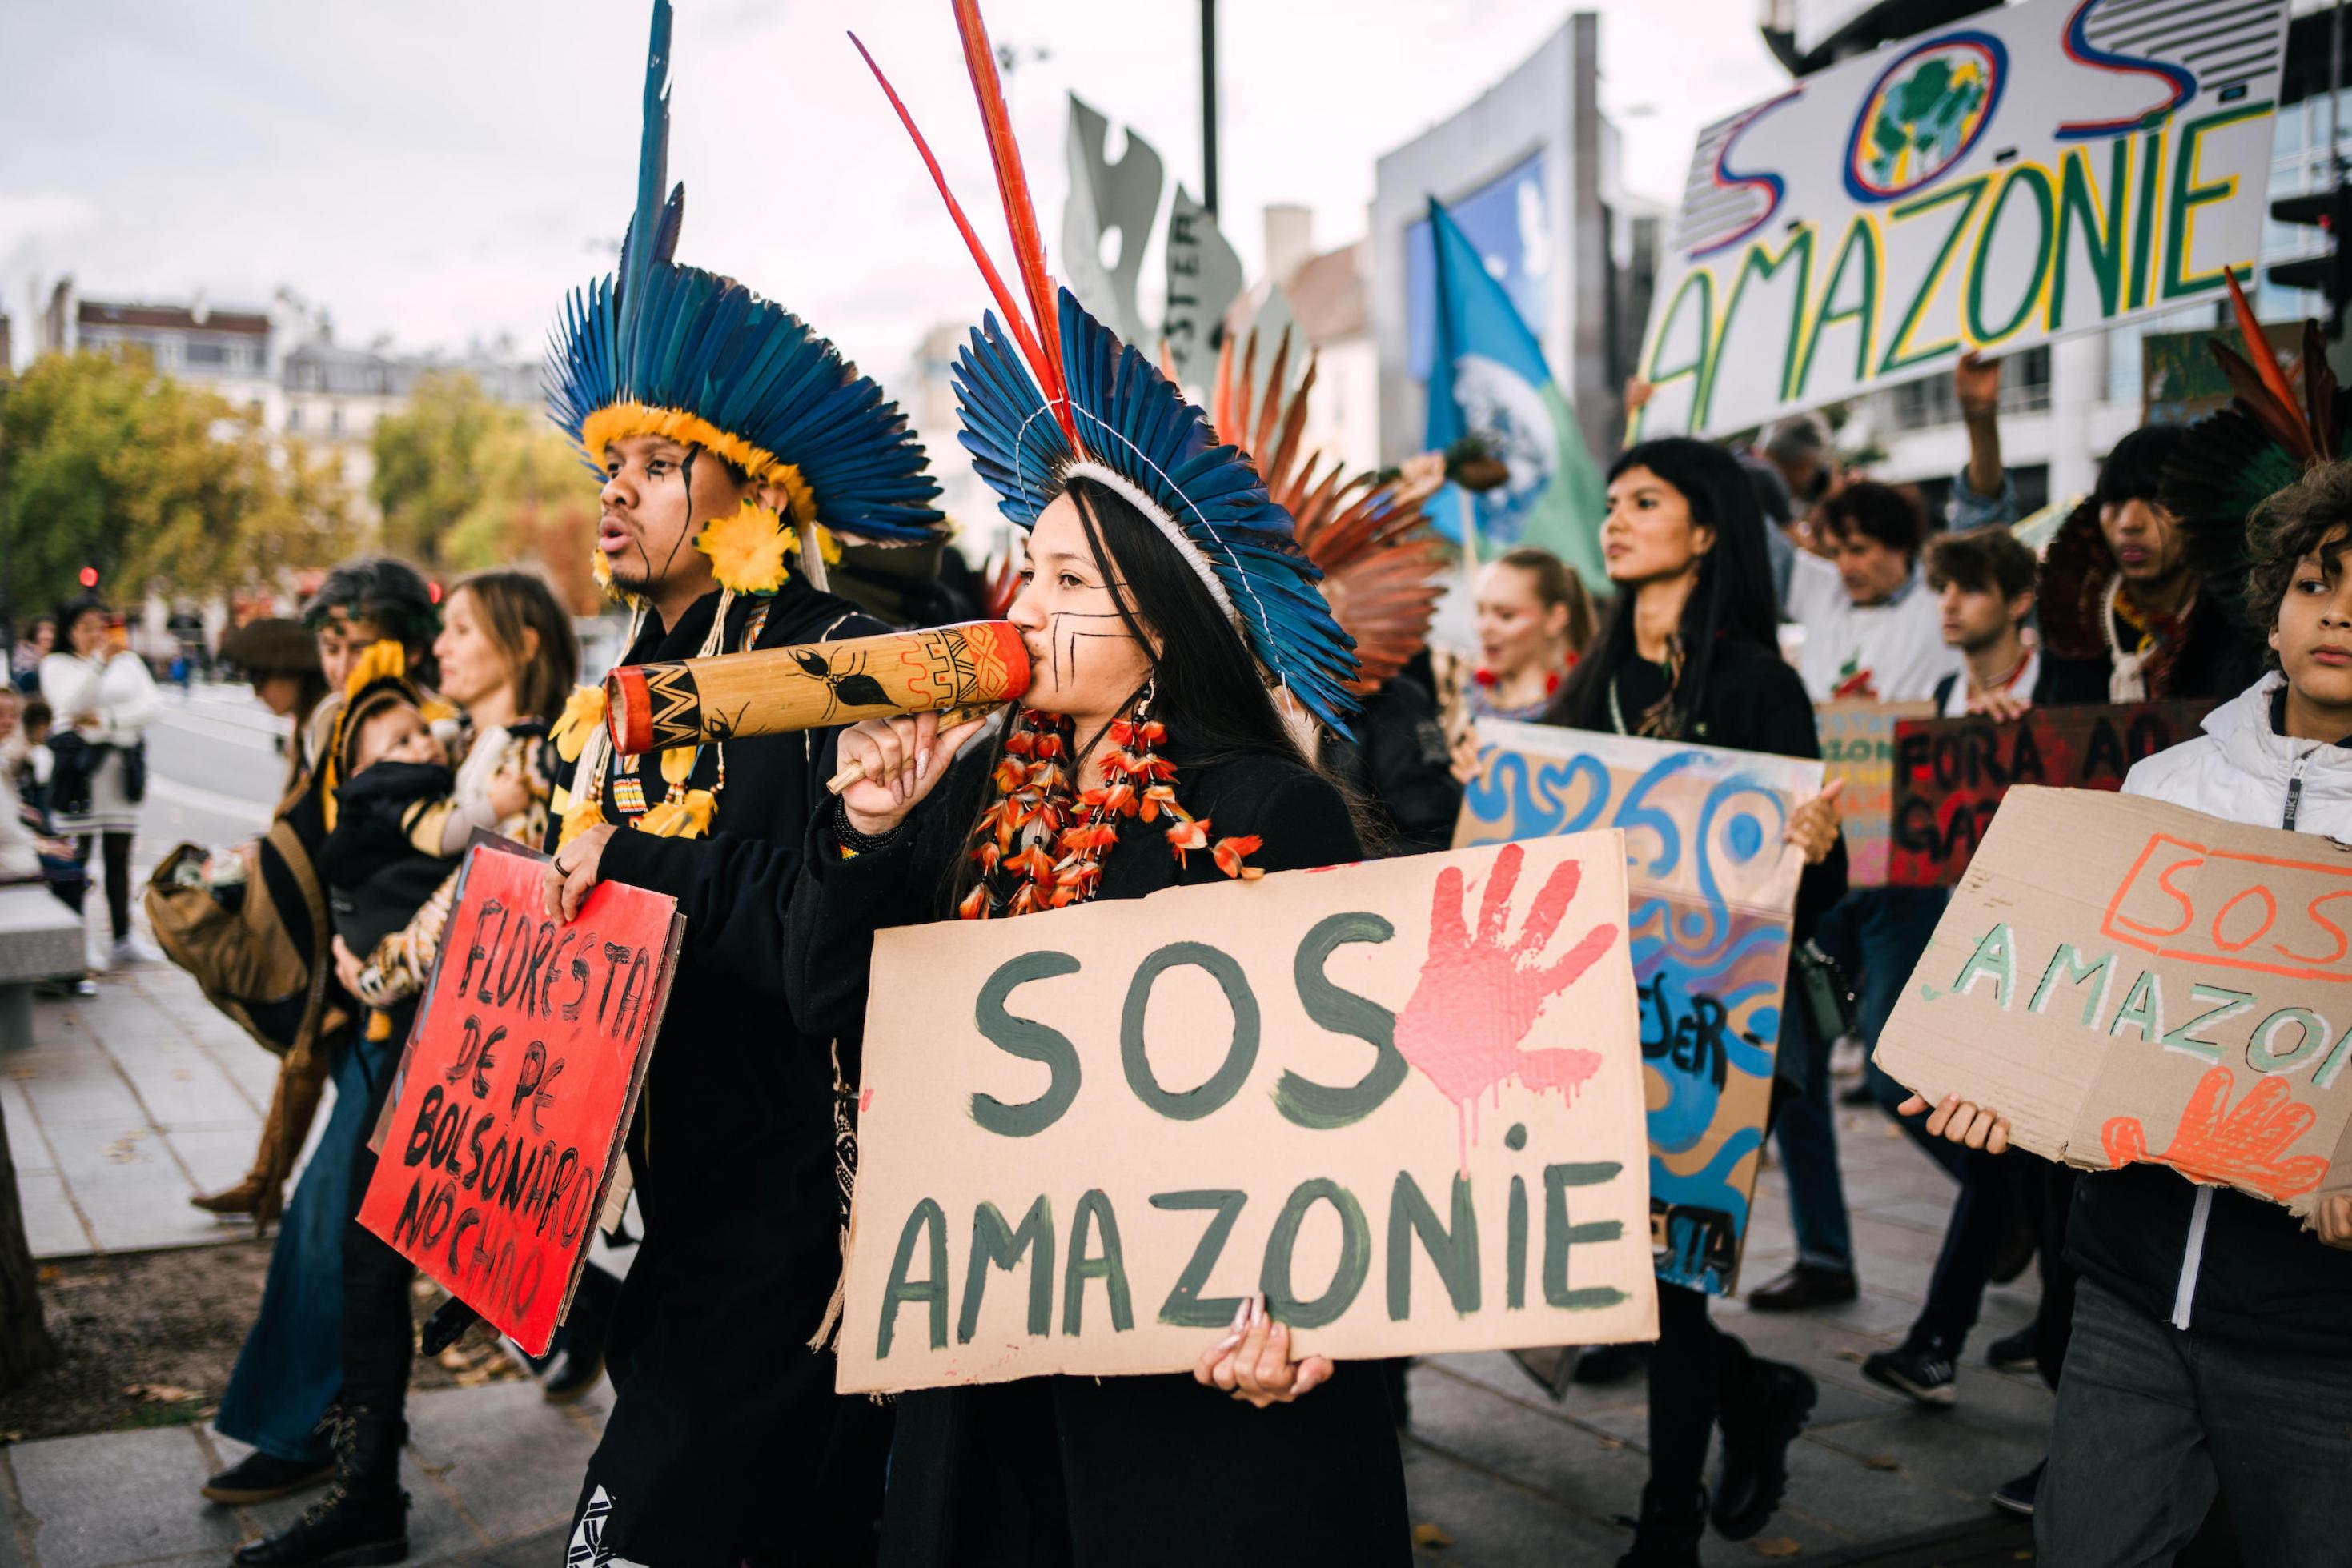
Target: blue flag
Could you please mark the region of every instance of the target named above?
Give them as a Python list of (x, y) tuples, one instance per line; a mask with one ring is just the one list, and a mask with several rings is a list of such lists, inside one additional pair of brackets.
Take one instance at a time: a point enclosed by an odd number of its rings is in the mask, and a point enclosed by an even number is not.
[(1477, 434), (1510, 472), (1507, 483), (1475, 497), (1449, 484), (1429, 504), (1433, 519), (1446, 538), (1464, 543), (1466, 519), (1474, 524), (1477, 549), (1488, 558), (1524, 544), (1544, 548), (1559, 557), (1596, 590), (1606, 587), (1598, 534), (1605, 509), (1605, 492), (1567, 395), (1547, 365), (1539, 343), (1473, 244), (1435, 197), (1428, 204), (1434, 264), (1433, 348), (1427, 386), (1426, 447), (1442, 451), (1466, 434)]

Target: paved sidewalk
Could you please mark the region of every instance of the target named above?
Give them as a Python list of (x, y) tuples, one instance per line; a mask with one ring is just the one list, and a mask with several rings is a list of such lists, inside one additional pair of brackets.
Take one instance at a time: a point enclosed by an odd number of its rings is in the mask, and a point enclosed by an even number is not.
[[(316, 1491), (247, 1509), (209, 1505), (196, 1494), (205, 1478), (247, 1451), (199, 1426), (56, 1439), (0, 1449), (0, 1568), (163, 1568), (223, 1563), (240, 1542), (285, 1527), (317, 1496)], [(430, 1563), (464, 1560), (506, 1542), (561, 1538), (610, 1398), (604, 1387), (569, 1408), (546, 1405), (535, 1383), (519, 1381), (411, 1395), (411, 1441), (403, 1461), (403, 1481), (410, 1498), (411, 1563)], [(561, 1554), (551, 1550), (538, 1556), (539, 1568), (552, 1568)]]
[[(0, 1053), (0, 1097), (32, 1249), (38, 1259), (191, 1245), (250, 1238), (249, 1224), (224, 1221), (189, 1206), (190, 1196), (234, 1184), (251, 1164), (278, 1061), (205, 1001), (193, 980), (167, 964), (145, 964), (104, 976), (98, 997), (37, 1003), (32, 1048)], [(323, 1130), (332, 1088), (312, 1128)]]

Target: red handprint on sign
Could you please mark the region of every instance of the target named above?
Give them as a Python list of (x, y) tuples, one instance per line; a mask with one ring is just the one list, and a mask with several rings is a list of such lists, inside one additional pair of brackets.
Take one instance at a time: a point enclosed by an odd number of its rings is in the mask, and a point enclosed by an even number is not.
[(2203, 1075), (2182, 1113), (2170, 1147), (2159, 1156), (2149, 1154), (2140, 1119), (2128, 1116), (2111, 1117), (2102, 1127), (2102, 1145), (2112, 1167), (2139, 1161), (2166, 1164), (2197, 1181), (2239, 1186), (2281, 1202), (2315, 1189), (2328, 1174), (2330, 1161), (2317, 1155), (2284, 1157), (2285, 1152), (2317, 1120), (2314, 1109), (2293, 1099), (2284, 1080), (2264, 1076), (2233, 1109), (2227, 1104), (2234, 1082), (2229, 1068), (2215, 1066)]
[(1570, 1094), (1599, 1070), (1601, 1057), (1593, 1051), (1571, 1048), (1521, 1049), (1545, 1001), (1570, 986), (1611, 947), (1620, 933), (1613, 924), (1596, 925), (1559, 958), (1546, 965), (1541, 956), (1562, 921), (1580, 883), (1580, 864), (1569, 860), (1555, 868), (1532, 903), (1517, 942), (1505, 946), (1504, 934), (1525, 852), (1516, 842), (1499, 852), (1482, 895), (1477, 931), (1474, 936), (1464, 918), (1465, 882), (1461, 869), (1450, 866), (1440, 872), (1433, 893), (1429, 951), (1414, 991), (1396, 1021), (1395, 1040), (1401, 1054), (1454, 1102), (1465, 1118), (1465, 1157), (1471, 1106), (1479, 1096), (1515, 1078), (1528, 1088)]

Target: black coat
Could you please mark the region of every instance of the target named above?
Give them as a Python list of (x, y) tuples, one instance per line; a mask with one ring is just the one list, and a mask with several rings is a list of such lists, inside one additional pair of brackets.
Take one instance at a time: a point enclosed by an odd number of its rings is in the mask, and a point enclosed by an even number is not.
[[(882, 1558), (896, 1568), (1067, 1563), (1077, 1568), (1198, 1563), (1381, 1564), (1410, 1560), (1404, 1490), (1391, 1411), (1375, 1367), (1358, 1364), (1294, 1404), (1257, 1410), (1179, 1375), (1111, 1378), (1045, 1377), (989, 1386), (919, 1391), (900, 1397)], [(985, 789), (993, 748), (982, 745), (962, 758), (940, 789), (886, 846), (845, 861), (821, 822), (793, 901), (786, 963), (803, 1028), (859, 1032), (874, 931), (949, 915), (943, 874), (960, 853)], [(1186, 810), (1213, 821), (1216, 838), (1254, 833), (1264, 841), (1251, 862), (1271, 872), (1359, 860), (1360, 841), (1339, 793), (1297, 760), (1260, 755), (1187, 768), (1178, 736), (1166, 747)], [(1098, 897), (1117, 900), (1220, 878), (1209, 855), (1196, 852), (1179, 869), (1157, 825), (1128, 820), (1105, 861)]]
[(1356, 736), (1352, 742), (1327, 733), (1321, 747), (1324, 765), (1352, 789), (1378, 817), (1377, 833), (1388, 841), (1376, 847), (1391, 856), (1450, 849), (1465, 789), (1452, 774), (1448, 745), (1435, 699), (1426, 685), (1407, 672), (1391, 678), (1368, 698), (1352, 726)]
[[(624, 1560), (685, 1568), (774, 1559), (831, 1564), (868, 1558), (887, 1434), (887, 1408), (834, 1395), (835, 1357), (809, 1348), (840, 1275), (840, 1210), (835, 1176), (830, 1037), (796, 1022), (800, 1010), (779, 974), (782, 921), (812, 813), (834, 765), (832, 731), (736, 739), (724, 746), (726, 780), (708, 839), (664, 839), (622, 828), (605, 844), (601, 876), (675, 896), (687, 923), (684, 946), (628, 1144), (646, 1232), (611, 1319), (606, 1352), (618, 1396), (589, 1474), (614, 1500), (604, 1540)], [(793, 577), (768, 601), (758, 648), (874, 634), (888, 628)], [(698, 651), (719, 598), (712, 592), (666, 632), (651, 622), (624, 662), (689, 657)], [(735, 651), (761, 601), (737, 600), (726, 647)], [(716, 758), (707, 750), (693, 782), (699, 788)], [(621, 822), (608, 783), (606, 820)]]
[[(2227, 698), (2237, 695), (2261, 675), (2263, 665), (2261, 646), (2237, 629), (2212, 594), (2200, 594), (2189, 615), (2186, 635), (2160, 690), (2150, 690), (2150, 699)], [(2109, 685), (2112, 661), (2105, 652), (2080, 657), (2066, 657), (2046, 649), (2032, 699), (2041, 706), (2103, 705), (2110, 703)]]

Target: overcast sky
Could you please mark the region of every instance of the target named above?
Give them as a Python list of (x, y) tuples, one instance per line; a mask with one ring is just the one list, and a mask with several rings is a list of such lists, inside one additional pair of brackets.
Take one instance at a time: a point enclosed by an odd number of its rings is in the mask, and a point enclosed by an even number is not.
[[(340, 340), (453, 350), (507, 333), (534, 355), (563, 290), (609, 267), (632, 194), (648, 3), (631, 0), (0, 0), (0, 298), (22, 328), (30, 289), (69, 271), (89, 295), (262, 305), (283, 285), (331, 311)], [(1006, 256), (976, 117), (945, 0), (677, 0), (671, 172), (689, 191), (679, 259), (732, 274), (802, 313), (887, 382), (932, 322), (976, 318), (985, 296), (906, 139), (843, 33), (854, 25), (902, 93), (1001, 260)], [(1226, 228), (1255, 276), (1262, 204), (1309, 203), (1323, 246), (1361, 235), (1378, 156), (1462, 107), (1517, 63), (1575, 8), (1560, 0), (1223, 0), (1221, 192)], [(1050, 245), (1059, 234), (1065, 95), (1072, 90), (1152, 142), (1197, 196), (1201, 159), (1196, 0), (989, 0), (992, 37), (1025, 53), (1009, 89)], [(1628, 183), (1664, 201), (1675, 193), (1698, 125), (1786, 84), (1755, 32), (1756, 0), (1601, 0), (1604, 107), (1625, 133)]]

